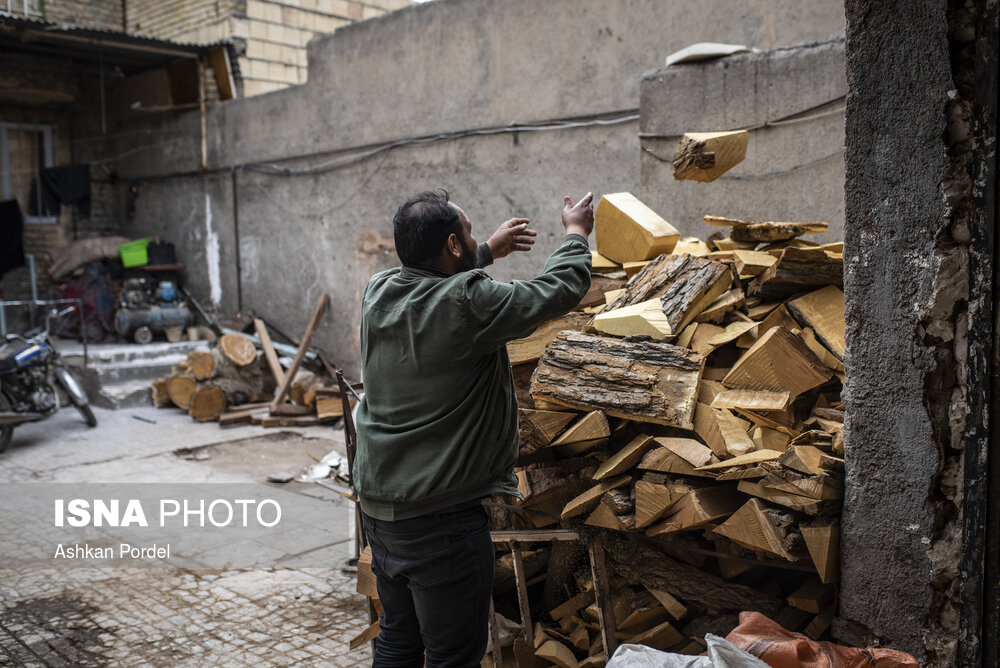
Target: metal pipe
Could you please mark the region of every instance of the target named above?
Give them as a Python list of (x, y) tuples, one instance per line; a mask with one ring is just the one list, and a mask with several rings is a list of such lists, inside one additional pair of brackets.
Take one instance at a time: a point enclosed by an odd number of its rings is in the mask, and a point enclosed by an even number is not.
[(32, 300), (36, 302), (38, 301), (37, 279), (35, 273), (35, 258), (33, 254), (24, 254), (28, 261), (30, 280)]

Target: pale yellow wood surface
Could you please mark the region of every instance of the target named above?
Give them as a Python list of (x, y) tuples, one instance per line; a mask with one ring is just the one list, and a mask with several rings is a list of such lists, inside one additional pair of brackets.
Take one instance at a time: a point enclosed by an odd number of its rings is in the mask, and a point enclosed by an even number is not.
[(771, 450), (757, 450), (722, 461), (698, 467), (698, 470), (705, 471), (719, 470), (736, 466), (740, 466), (756, 464), (761, 462), (777, 460), (780, 456), (779, 452)]
[(638, 335), (646, 335), (658, 340), (670, 338), (673, 334), (667, 318), (662, 309), (659, 297), (646, 301), (597, 314), (592, 323), (587, 327), (588, 331), (592, 329), (600, 333), (619, 337)]
[(560, 446), (584, 442), (588, 443), (600, 441), (610, 436), (610, 429), (605, 414), (601, 411), (590, 411), (570, 427), (551, 443), (552, 447)]
[(787, 392), (777, 392), (762, 390), (748, 390), (738, 389), (736, 390), (725, 390), (718, 393), (710, 404), (712, 408), (721, 408), (725, 409), (740, 408), (757, 411), (775, 411), (787, 409), (791, 402), (791, 395)]
[(648, 449), (656, 444), (652, 437), (640, 434), (601, 464), (593, 476), (595, 480), (603, 480), (623, 473), (637, 464)]
[(745, 389), (766, 390), (778, 392), (787, 391), (793, 398), (828, 381), (834, 375), (808, 348), (802, 340), (783, 327), (776, 327), (763, 334), (751, 348), (738, 360), (722, 383), (732, 389)]
[(567, 502), (561, 513), (561, 518), (566, 519), (590, 512), (595, 508), (604, 494), (608, 491), (625, 485), (632, 481), (630, 476), (624, 475), (616, 478), (604, 480)]
[(711, 522), (717, 521), (729, 516), (743, 504), (743, 498), (733, 485), (716, 485), (693, 490), (677, 501), (671, 508), (672, 513), (663, 521), (648, 528), (645, 535), (652, 537), (665, 535), (697, 528)]
[(715, 456), (710, 448), (693, 439), (677, 437), (659, 437), (654, 440), (659, 445), (666, 448), (695, 467), (701, 467), (711, 463), (715, 460)]
[(779, 531), (770, 520), (767, 514), (762, 511), (763, 506), (760, 500), (753, 498), (748, 501), (725, 522), (715, 528), (714, 532), (719, 534), (748, 549), (767, 553), (786, 560), (793, 560), (793, 556), (788, 549), (787, 542), (784, 538), (784, 532)]
[(838, 580), (839, 571), (840, 527), (835, 524), (800, 524), (800, 530), (802, 534), (811, 558), (823, 583), (832, 583)]
[(748, 131), (743, 130), (719, 132), (690, 132), (683, 135), (673, 156), (673, 175), (675, 180), (693, 180), (703, 182), (713, 181), (739, 163), (745, 158), (749, 137)]
[(845, 349), (845, 303), (843, 290), (835, 286), (828, 286), (809, 293), (788, 303), (788, 307), (796, 319), (812, 329), (821, 343), (842, 361)]
[(567, 330), (581, 331), (590, 319), (586, 314), (572, 312), (563, 316), (543, 323), (530, 335), (522, 339), (513, 340), (507, 343), (507, 350), (511, 365), (515, 365), (535, 362), (542, 356), (548, 343), (554, 339), (560, 331)]
[(674, 227), (628, 191), (603, 195), (597, 206), (595, 214), (595, 236), (598, 252), (616, 263), (632, 262), (651, 259), (660, 254), (672, 252), (681, 236)]

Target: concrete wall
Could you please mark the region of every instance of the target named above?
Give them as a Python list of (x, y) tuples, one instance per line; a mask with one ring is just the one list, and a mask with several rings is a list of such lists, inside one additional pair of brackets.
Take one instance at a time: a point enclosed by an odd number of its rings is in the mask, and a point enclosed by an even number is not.
[[(703, 224), (705, 213), (752, 220), (830, 222), (829, 233), (812, 237), (817, 241), (842, 239), (844, 214), (843, 180), (844, 102), (847, 84), (844, 72), (844, 41), (837, 40), (660, 69), (644, 74), (641, 83), (641, 198), (685, 234), (704, 237), (721, 229)], [(688, 131), (717, 131), (753, 127), (788, 117), (804, 119), (752, 131), (745, 160), (712, 183), (673, 180), (670, 159), (681, 135)]]
[[(991, 4), (995, 33), (996, 3), (909, 1), (876, 3), (847, 1), (847, 73), (850, 84), (846, 121), (846, 197), (845, 291), (847, 296), (847, 367), (845, 440), (847, 471), (843, 519), (841, 617), (861, 623), (886, 644), (913, 653), (923, 666), (978, 665), (977, 606), (981, 612), (983, 591), (966, 590), (967, 608), (962, 609), (963, 587), (981, 582), (983, 526), (975, 524), (963, 535), (963, 490), (972, 480), (981, 491), (985, 486), (985, 465), (965, 468), (967, 452), (982, 453), (989, 388), (989, 370), (967, 364), (972, 349), (982, 361), (990, 349), (993, 212), (975, 211), (973, 179), (985, 160), (995, 161), (995, 126), (974, 126), (982, 141), (973, 143), (976, 89), (973, 52), (978, 8)], [(996, 82), (995, 41), (991, 68), (980, 76)], [(970, 310), (970, 285), (979, 298)], [(979, 553), (962, 568), (963, 554)], [(970, 246), (979, 259), (970, 266)], [(980, 407), (970, 414), (969, 400)]]
[[(843, 7), (836, 1), (804, 3), (785, 1), (670, 3), (653, 0), (440, 0), (348, 26), (309, 45), (309, 83), (297, 88), (212, 107), (208, 117), (210, 166), (219, 172), (198, 176), (200, 155), (198, 114), (164, 117), (147, 124), (160, 141), (146, 152), (133, 142), (119, 148), (137, 151), (118, 163), (118, 173), (139, 183), (136, 215), (126, 230), (136, 235), (154, 232), (174, 237), (189, 267), (188, 282), (198, 295), (228, 313), (238, 307), (237, 284), (241, 287), (243, 308), (253, 308), (297, 331), (305, 325), (314, 299), (322, 291), (330, 291), (334, 304), (318, 339), (348, 371), (357, 371), (359, 298), (370, 274), (398, 263), (391, 245), (391, 218), (398, 203), (414, 191), (444, 185), (472, 217), (475, 235), (484, 240), (503, 219), (530, 216), (541, 235), (534, 251), (501, 261), (491, 272), (501, 280), (534, 275), (560, 240), (561, 196), (639, 189), (637, 122), (549, 132), (477, 136), (430, 144), (412, 145), (379, 154), (340, 169), (321, 171), (323, 165), (353, 154), (335, 151), (403, 138), (487, 126), (638, 108), (640, 74), (661, 64), (666, 55), (696, 41), (738, 42), (764, 48), (827, 39), (843, 33)], [(317, 172), (298, 176), (262, 173), (268, 160)], [(218, 234), (220, 253), (205, 253), (200, 234)], [(236, 172), (236, 213), (229, 166), (252, 165)], [(213, 274), (222, 290), (218, 300), (209, 300)]]

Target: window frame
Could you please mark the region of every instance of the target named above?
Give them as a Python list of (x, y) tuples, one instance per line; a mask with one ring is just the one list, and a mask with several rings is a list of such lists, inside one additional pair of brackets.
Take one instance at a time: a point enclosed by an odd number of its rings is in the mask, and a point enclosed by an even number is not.
[[(53, 151), (52, 126), (41, 124), (0, 122), (0, 160), (2, 164), (0, 168), (0, 194), (4, 200), (12, 199), (10, 172), (10, 161), (8, 141), (8, 130), (41, 132), (43, 139), (43, 168), (53, 167), (54, 162)], [(58, 224), (60, 215), (48, 216), (35, 216), (22, 213), (25, 223), (36, 224)], [(38, 187), (41, 188), (40, 172)]]

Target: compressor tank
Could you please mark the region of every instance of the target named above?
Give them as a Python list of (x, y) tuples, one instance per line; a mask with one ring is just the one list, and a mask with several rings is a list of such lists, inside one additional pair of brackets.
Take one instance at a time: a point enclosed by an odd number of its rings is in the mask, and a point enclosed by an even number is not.
[(118, 310), (115, 317), (115, 326), (118, 333), (124, 338), (129, 338), (138, 328), (147, 327), (154, 332), (163, 332), (166, 327), (186, 327), (193, 321), (191, 311), (185, 306), (161, 306), (153, 305), (141, 308), (123, 308)]

